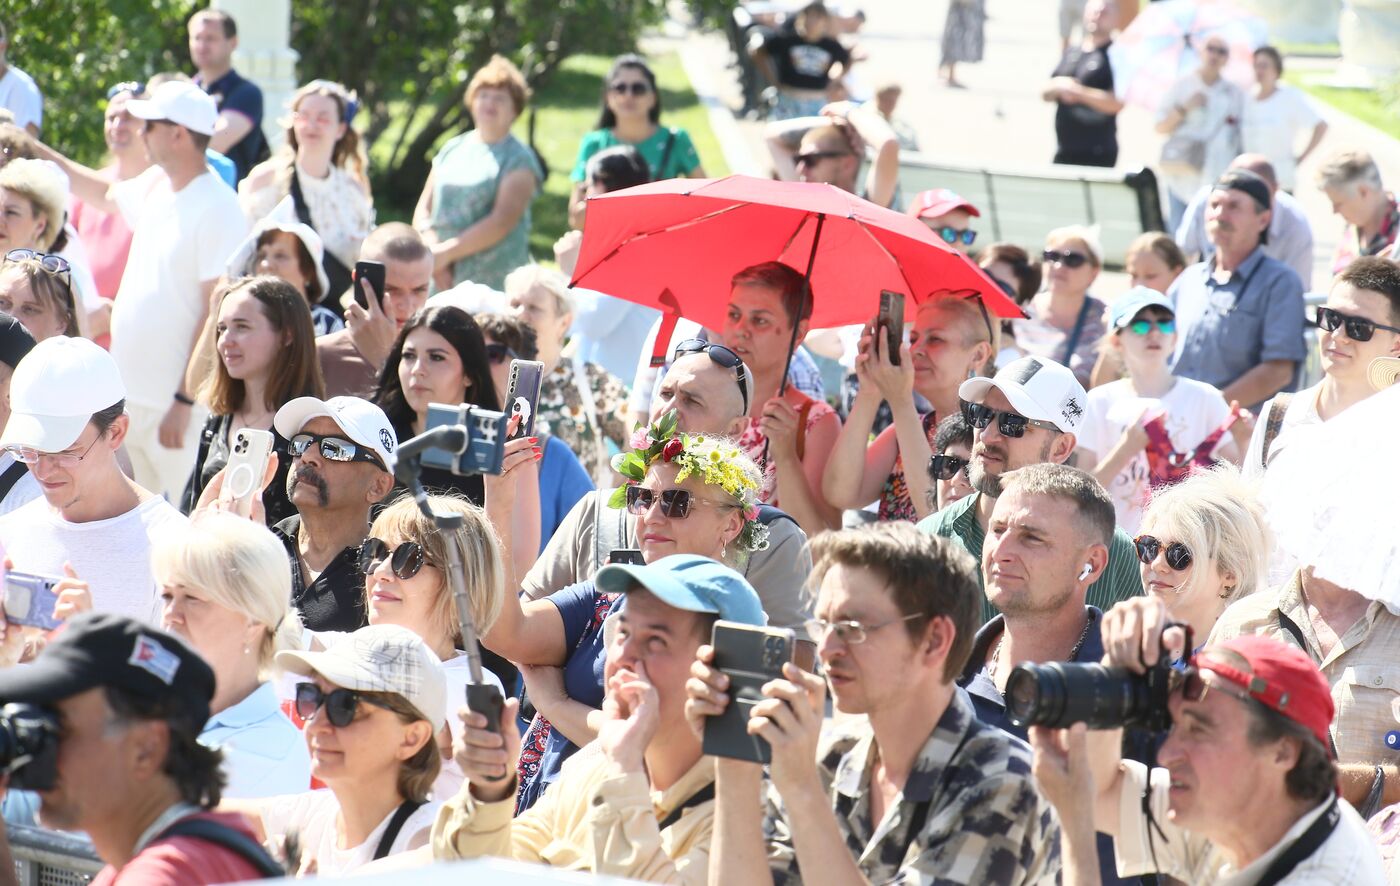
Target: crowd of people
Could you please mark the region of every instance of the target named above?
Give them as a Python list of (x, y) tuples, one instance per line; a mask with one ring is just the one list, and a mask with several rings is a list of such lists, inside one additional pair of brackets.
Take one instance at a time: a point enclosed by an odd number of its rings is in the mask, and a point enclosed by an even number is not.
[[(1106, 256), (1097, 228), (1064, 223), (1035, 244), (977, 241), (982, 208), (949, 189), (903, 190), (898, 159), (912, 139), (893, 113), (898, 88), (856, 103), (844, 89), (863, 15), (817, 2), (766, 20), (749, 62), (772, 83), (764, 140), (778, 179), (828, 185), (900, 213), (947, 262), (973, 264), (1022, 316), (1000, 317), (978, 291), (911, 292), (903, 330), (867, 323), (814, 329), (815, 306), (868, 294), (820, 291), (802, 269), (774, 260), (732, 268), (717, 327), (571, 285), (593, 198), (655, 180), (705, 176), (692, 136), (667, 121), (649, 60), (623, 54), (604, 76), (596, 126), (579, 144), (557, 267), (531, 261), (532, 207), (548, 173), (512, 130), (532, 96), (522, 71), (499, 55), (471, 75), (464, 98), (472, 125), (438, 150), (409, 222), (377, 223), (355, 92), (318, 78), (294, 91), (269, 145), (261, 90), (232, 67), (238, 26), (228, 12), (202, 8), (186, 23), (194, 71), (111, 85), (99, 108), (109, 162), (89, 169), (45, 138), (39, 85), (0, 57), (0, 249), (0, 538), (5, 576), (0, 658), (0, 753), (9, 754), (0, 838), (39, 827), (78, 834), (105, 865), (96, 883), (224, 883), (275, 875), (340, 876), (494, 857), (653, 883), (1119, 883), (1150, 875), (1190, 883), (1400, 883), (1400, 604), (1378, 588), (1338, 586), (1315, 561), (1281, 543), (1262, 487), (1338, 415), (1383, 404), (1400, 370), (1400, 210), (1369, 155), (1355, 147), (1328, 155), (1315, 180), (1346, 224), (1321, 306), (1305, 311), (1315, 251), (1296, 168), (1325, 138), (1327, 123), (1280, 78), (1283, 56), (1260, 47), (1251, 94), (1224, 77), (1223, 40), (1205, 39), (1199, 69), (1170, 89), (1157, 117), (1171, 232), (1146, 232), (1127, 249), (1128, 292), (1098, 297)], [(1107, 48), (1121, 20), (1114, 0), (1061, 3), (1064, 58), (1042, 91), (1057, 107), (1058, 164), (1114, 165), (1118, 99)], [(532, 432), (506, 441), (499, 473), (472, 476), (423, 465), (413, 496), (399, 447), (430, 428), (432, 403), (505, 413), (515, 360), (542, 364)], [(982, 57), (985, 0), (955, 0), (941, 49), (941, 80)], [(727, 630), (763, 638), (764, 680), (725, 664)], [(265, 437), (272, 449), (249, 477), (248, 441)], [(1318, 463), (1319, 489), (1342, 481), (1343, 463)], [(503, 700), (498, 711), (465, 702), (486, 686)], [(0, 842), (0, 883), (15, 871), (9, 839)], [(1311, 323), (1321, 377), (1305, 377)], [(351, 270), (359, 261), (383, 265), (382, 284)], [(740, 714), (730, 745), (714, 728)]]

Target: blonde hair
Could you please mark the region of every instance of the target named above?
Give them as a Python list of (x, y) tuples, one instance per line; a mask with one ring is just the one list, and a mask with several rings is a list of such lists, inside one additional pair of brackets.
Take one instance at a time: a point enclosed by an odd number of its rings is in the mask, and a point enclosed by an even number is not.
[(522, 295), (537, 287), (548, 293), (553, 301), (557, 316), (573, 315), (574, 311), (574, 302), (568, 290), (568, 278), (559, 272), (535, 263), (528, 263), (510, 272), (504, 280), (504, 291), (508, 297), (517, 294)]
[(1097, 225), (1090, 226), (1075, 224), (1053, 229), (1047, 233), (1045, 240), (1047, 245), (1068, 240), (1076, 240), (1083, 244), (1087, 251), (1091, 263), (1096, 267), (1102, 267), (1103, 255), (1103, 249), (1100, 240), (1100, 231)]
[[(461, 641), (460, 625), (452, 592), (447, 580), (448, 544), (455, 544), (463, 564), (463, 577), (469, 599), (469, 608), (478, 634), (487, 634), (500, 615), (505, 594), (505, 571), (495, 531), (482, 509), (459, 496), (435, 494), (428, 497), (433, 510), (439, 513), (459, 515), (463, 520), (463, 527), (445, 534), (420, 511), (412, 497), (405, 495), (394, 500), (374, 521), (370, 534), (381, 539), (396, 538), (415, 542), (422, 547), (426, 561), (440, 570), (442, 576), (433, 610), (433, 623), (455, 642)], [(370, 583), (366, 581), (365, 600), (368, 609)]]
[(478, 70), (470, 80), (465, 96), (465, 105), (469, 108), (478, 91), (483, 88), (495, 88), (505, 90), (512, 100), (517, 116), (522, 113), (531, 95), (531, 91), (523, 74), (518, 67), (505, 57), (498, 54), (492, 56), (485, 66)]
[(189, 522), (161, 533), (152, 546), (152, 570), (158, 583), (183, 586), (197, 591), (211, 602), (242, 615), (267, 629), (257, 651), (260, 678), (267, 679), (272, 673), (272, 661), (278, 651), (300, 648), (303, 627), (296, 612), (289, 608), (292, 587), (286, 552), (281, 542), (264, 526), (225, 512), (204, 511), (196, 514)]
[(39, 251), (46, 251), (52, 248), (62, 232), (66, 215), (67, 195), (65, 185), (58, 172), (47, 160), (18, 158), (6, 163), (0, 170), (0, 189), (12, 192), (29, 200), (35, 213), (44, 217), (46, 221), (42, 242), (37, 244)]
[(951, 315), (956, 315), (965, 325), (967, 333), (964, 340), (965, 344), (969, 346), (984, 342), (991, 346), (990, 363), (1000, 350), (1001, 324), (986, 308), (984, 303), (978, 304), (980, 295), (964, 296), (959, 293), (935, 298), (919, 305), (914, 316), (925, 309), (934, 310)]
[[(1267, 578), (1266, 557), (1271, 548), (1271, 538), (1257, 492), (1257, 486), (1244, 478), (1236, 468), (1226, 463), (1195, 474), (1182, 482), (1159, 490), (1152, 498), (1140, 525), (1145, 532), (1150, 527), (1173, 541), (1179, 541), (1192, 552), (1196, 564), (1212, 562), (1221, 574), (1233, 574), (1236, 583), (1223, 601), (1225, 605), (1260, 589)], [(1193, 569), (1181, 593), (1193, 592), (1202, 582), (1203, 570)]]

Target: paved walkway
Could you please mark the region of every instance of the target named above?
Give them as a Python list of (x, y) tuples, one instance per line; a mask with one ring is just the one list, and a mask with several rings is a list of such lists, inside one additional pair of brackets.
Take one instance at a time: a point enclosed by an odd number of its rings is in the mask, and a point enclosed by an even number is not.
[[(993, 166), (1026, 167), (1049, 162), (1055, 148), (1053, 125), (1054, 106), (1040, 100), (1040, 90), (1058, 61), (1057, 3), (1052, 0), (987, 0), (986, 52), (982, 63), (957, 67), (965, 89), (947, 89), (936, 79), (939, 45), (948, 0), (865, 0), (867, 22), (858, 39), (869, 60), (857, 66), (852, 76), (867, 90), (890, 79), (905, 87), (898, 114), (914, 127), (925, 152), (954, 162), (976, 162)], [(653, 47), (679, 49), (701, 97), (712, 103), (717, 130), (735, 171), (766, 174), (769, 162), (760, 140), (761, 123), (736, 119), (728, 111), (741, 103), (723, 36), (698, 34), (674, 28)], [(1319, 150), (1299, 169), (1299, 197), (1313, 225), (1316, 241), (1314, 288), (1326, 287), (1331, 254), (1342, 227), (1325, 196), (1310, 185), (1318, 159), (1343, 148), (1362, 147), (1376, 155), (1385, 181), (1400, 189), (1400, 142), (1329, 106), (1320, 105), (1331, 127)], [(1161, 143), (1148, 112), (1131, 106), (1119, 116), (1120, 169), (1155, 164)], [(1126, 276), (1108, 273), (1095, 289), (1110, 297), (1126, 287)]]

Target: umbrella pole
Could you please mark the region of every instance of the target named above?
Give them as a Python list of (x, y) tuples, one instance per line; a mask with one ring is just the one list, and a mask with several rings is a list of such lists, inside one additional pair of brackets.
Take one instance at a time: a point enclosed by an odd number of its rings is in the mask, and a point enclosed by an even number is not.
[[(811, 296), (811, 277), (826, 213), (818, 213), (817, 222), (803, 283), (803, 305)], [(800, 317), (794, 320), (781, 383), (778, 396), (785, 396), (792, 358), (797, 344), (797, 332), (800, 322)], [(760, 468), (766, 472), (769, 450), (769, 441), (765, 436)]]

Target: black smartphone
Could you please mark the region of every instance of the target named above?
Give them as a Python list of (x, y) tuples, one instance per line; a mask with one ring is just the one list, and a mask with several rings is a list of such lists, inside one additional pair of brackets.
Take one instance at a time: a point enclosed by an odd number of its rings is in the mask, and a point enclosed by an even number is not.
[(795, 632), (790, 629), (760, 627), (721, 620), (713, 626), (714, 666), (724, 672), (730, 679), (730, 703), (721, 715), (709, 718), (705, 724), (702, 745), (703, 754), (766, 764), (771, 762), (771, 748), (766, 740), (748, 733), (747, 726), (753, 706), (764, 698), (760, 692), (764, 684), (782, 677), (782, 666), (793, 659), (797, 644)]
[(877, 335), (882, 329), (886, 337), (886, 350), (890, 364), (896, 366), (900, 365), (900, 351), (904, 335), (905, 295), (884, 289), (881, 293), (879, 312), (877, 322)]
[(639, 549), (614, 549), (608, 554), (608, 565), (618, 564), (631, 565), (645, 565), (642, 553)]
[(355, 265), (352, 280), (353, 284), (352, 288), (355, 300), (362, 308), (369, 308), (360, 282), (361, 279), (368, 280), (380, 307), (382, 310), (386, 283), (386, 267), (383, 263), (374, 261), (358, 261)]
[(527, 436), (533, 436), (535, 431), (537, 407), (540, 395), (544, 370), (543, 362), (517, 359), (512, 361), (507, 394), (503, 402), (503, 411), (508, 415), (521, 415), (520, 425), (512, 439)]

